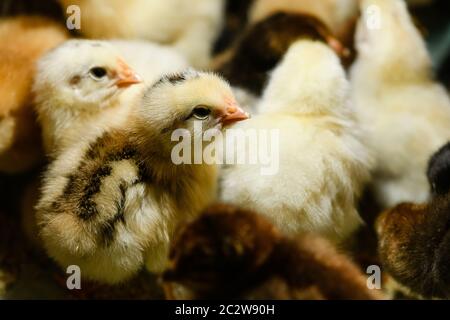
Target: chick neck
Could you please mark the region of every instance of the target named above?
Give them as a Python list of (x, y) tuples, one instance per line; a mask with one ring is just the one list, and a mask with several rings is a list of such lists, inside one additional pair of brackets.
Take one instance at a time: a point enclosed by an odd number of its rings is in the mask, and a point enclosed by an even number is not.
[(187, 192), (189, 190), (193, 191), (197, 187), (201, 189), (201, 184), (209, 192), (216, 193), (217, 171), (217, 166), (204, 163), (198, 164), (175, 164), (171, 157), (173, 143), (170, 138), (170, 133), (163, 133), (150, 129), (146, 123), (139, 119), (135, 119), (135, 125), (129, 130), (129, 134), (131, 141), (136, 147), (140, 156), (146, 174), (159, 185), (164, 186), (175, 194)]

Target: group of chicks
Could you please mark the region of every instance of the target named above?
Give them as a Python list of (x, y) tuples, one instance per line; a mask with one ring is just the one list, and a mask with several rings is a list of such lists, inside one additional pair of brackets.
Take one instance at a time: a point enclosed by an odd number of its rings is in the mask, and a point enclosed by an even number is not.
[[(63, 267), (78, 265), (86, 279), (109, 284), (125, 283), (143, 268), (161, 276), (167, 298), (379, 299), (382, 294), (367, 287), (365, 276), (351, 260), (350, 248), (353, 236), (363, 223), (360, 201), (364, 192), (370, 192), (381, 214), (376, 225), (383, 265), (398, 282), (420, 296), (447, 298), (450, 294), (450, 271), (447, 266), (449, 196), (450, 146), (443, 147), (428, 163), (432, 155), (450, 140), (450, 100), (447, 90), (433, 79), (431, 61), (423, 39), (414, 24), (404, 0), (329, 0), (249, 1), (199, 0), (146, 0), (118, 1), (60, 0), (63, 7), (75, 4), (81, 8), (81, 35), (87, 39), (72, 39), (62, 25), (41, 17), (14, 17), (0, 20), (0, 97), (0, 173), (15, 174), (46, 164), (38, 180), (30, 187), (35, 195), (23, 209), (24, 229), (34, 244)], [(202, 130), (229, 130), (279, 130), (279, 171), (274, 175), (261, 175), (261, 164), (233, 164), (220, 167), (212, 164), (174, 164), (170, 155), (177, 142), (170, 138), (176, 129), (186, 129), (195, 137), (197, 123), (202, 122)], [(241, 143), (236, 152), (248, 154), (250, 146)], [(215, 40), (224, 48), (212, 54)]]

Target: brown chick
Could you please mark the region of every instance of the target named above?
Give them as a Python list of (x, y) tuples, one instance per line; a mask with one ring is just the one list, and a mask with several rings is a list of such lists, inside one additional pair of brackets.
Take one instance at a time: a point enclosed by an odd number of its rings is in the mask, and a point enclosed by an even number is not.
[(379, 239), (379, 252), (384, 266), (398, 282), (415, 293), (428, 298), (450, 298), (450, 182), (448, 173), (450, 169), (450, 144), (447, 144), (432, 157), (428, 169), (428, 177), (432, 192), (432, 199), (426, 204), (419, 205), (408, 203), (404, 203), (384, 212), (377, 220), (377, 231)]
[(35, 63), (40, 56), (65, 40), (67, 35), (64, 29), (50, 20), (38, 17), (19, 17), (0, 20), (0, 146), (0, 172), (7, 173), (16, 173), (26, 171), (36, 166), (42, 159), (43, 153), (41, 146), (39, 129), (31, 105), (31, 89)]
[(248, 12), (250, 7), (255, 0), (227, 0), (225, 8), (225, 22), (221, 33), (215, 44), (214, 51), (215, 53), (219, 53), (229, 48), (229, 47), (238, 36), (242, 30), (246, 25), (248, 21)]
[(305, 235), (294, 241), (282, 236), (273, 225), (259, 215), (229, 205), (215, 205), (206, 210), (202, 216), (182, 230), (172, 245), (170, 256), (170, 266), (163, 275), (166, 293), (169, 298), (209, 299), (213, 298), (264, 299), (372, 299), (381, 298), (378, 293), (367, 288), (365, 279), (355, 265), (344, 256), (340, 254), (326, 241), (314, 235)]
[(268, 78), (268, 74), (280, 61), (291, 45), (298, 40), (303, 39), (308, 39), (321, 41), (326, 43), (332, 47), (341, 57), (345, 56), (349, 53), (332, 34), (326, 25), (318, 19), (312, 16), (306, 14), (282, 12), (278, 12), (253, 25), (247, 29), (243, 36), (238, 40), (234, 48), (218, 57), (215, 63), (215, 69), (226, 77), (233, 86), (242, 88), (250, 91), (259, 96), (262, 92)]
[(259, 21), (278, 11), (286, 11), (294, 13), (302, 13), (312, 15), (318, 18), (326, 24), (337, 36), (342, 41), (351, 40), (352, 29), (358, 15), (358, 0), (279, 0), (275, 1), (271, 0), (256, 0), (249, 11), (249, 19), (251, 23)]

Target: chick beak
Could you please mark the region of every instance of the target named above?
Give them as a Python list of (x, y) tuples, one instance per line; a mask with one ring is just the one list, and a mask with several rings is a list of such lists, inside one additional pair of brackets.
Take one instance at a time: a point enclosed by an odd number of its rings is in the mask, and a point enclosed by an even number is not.
[(340, 41), (333, 37), (328, 37), (327, 40), (328, 45), (334, 50), (339, 57), (344, 58), (348, 58), (350, 55), (350, 51), (348, 48), (344, 47)]
[(125, 88), (135, 84), (141, 83), (142, 79), (125, 63), (123, 61), (119, 61), (120, 69), (119, 73), (118, 74), (118, 79), (115, 83), (116, 86), (120, 88)]
[(237, 122), (249, 119), (249, 114), (236, 105), (234, 105), (227, 108), (224, 114), (221, 118), (220, 122), (221, 122), (223, 126), (229, 125), (234, 123)]

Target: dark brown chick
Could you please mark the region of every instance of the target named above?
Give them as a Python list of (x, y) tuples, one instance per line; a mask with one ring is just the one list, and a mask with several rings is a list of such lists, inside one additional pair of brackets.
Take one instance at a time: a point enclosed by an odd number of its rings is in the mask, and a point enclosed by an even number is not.
[(378, 293), (367, 288), (365, 279), (355, 265), (344, 256), (340, 254), (326, 241), (316, 236), (306, 235), (295, 241), (286, 238), (279, 233), (272, 224), (259, 215), (227, 205), (216, 205), (211, 207), (198, 219), (183, 229), (172, 245), (170, 257), (170, 266), (163, 275), (167, 296), (171, 298), (208, 299), (222, 298), (257, 299), (374, 299), (380, 297)]
[(429, 163), (428, 176), (432, 191), (432, 199), (426, 204), (421, 205), (408, 203), (401, 204), (392, 209), (386, 211), (377, 219), (377, 231), (379, 239), (379, 250), (381, 258), (385, 267), (397, 281), (415, 293), (427, 298), (450, 298), (450, 181), (448, 174), (450, 170), (450, 144), (447, 144), (434, 155)]
[(217, 40), (215, 44), (214, 53), (220, 53), (227, 49), (239, 35), (239, 34), (246, 25), (248, 21), (248, 13), (249, 9), (255, 0), (227, 0), (225, 8), (225, 22), (221, 34)]
[(250, 26), (232, 49), (217, 59), (215, 67), (217, 71), (223, 74), (230, 82), (234, 86), (248, 90), (254, 94), (260, 95), (265, 85), (269, 73), (280, 61), (291, 45), (293, 43), (300, 39), (309, 39), (323, 41), (333, 47), (342, 57), (349, 53), (342, 46), (323, 22), (316, 18), (310, 15), (297, 13), (279, 12), (274, 14), (255, 24)]

